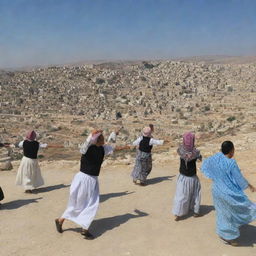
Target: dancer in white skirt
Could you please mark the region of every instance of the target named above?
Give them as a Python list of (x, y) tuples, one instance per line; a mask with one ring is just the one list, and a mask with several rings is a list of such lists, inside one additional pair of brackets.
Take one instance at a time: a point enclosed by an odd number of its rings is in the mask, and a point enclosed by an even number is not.
[(58, 232), (63, 233), (62, 227), (63, 223), (66, 219), (74, 222), (82, 227), (82, 231), (81, 234), (87, 239), (94, 239), (93, 235), (88, 231), (89, 227), (93, 220), (97, 212), (99, 204), (99, 192), (98, 177), (100, 173), (101, 166), (105, 155), (111, 154), (115, 150), (126, 149), (130, 147), (127, 146), (115, 148), (109, 145), (104, 145), (104, 137), (101, 130), (97, 130), (92, 133), (81, 147), (80, 152), (82, 153), (80, 165), (80, 172), (76, 174), (71, 184), (69, 200), (67, 208), (61, 217), (56, 219), (55, 220), (56, 227)]
[(192, 132), (188, 132), (183, 135), (183, 144), (179, 147), (177, 151), (180, 157), (180, 170), (179, 168), (180, 173), (178, 177), (177, 182), (176, 192), (174, 200), (173, 213), (175, 216), (175, 220), (177, 221), (181, 219), (181, 216), (188, 214), (189, 210), (193, 210), (195, 218), (200, 216), (199, 212), (200, 208), (201, 194), (201, 187), (199, 179), (196, 173), (196, 163), (197, 159), (202, 160), (202, 157), (199, 150), (196, 149), (194, 144), (195, 142), (195, 136)]
[(43, 185), (44, 181), (42, 177), (40, 168), (38, 163), (37, 156), (39, 148), (46, 148), (48, 144), (43, 144), (36, 141), (36, 132), (34, 131), (29, 131), (26, 136), (25, 140), (24, 140), (19, 143), (19, 147), (23, 149), (23, 153), (24, 155), (21, 161), (21, 163), (18, 170), (16, 178), (16, 185), (20, 185), (24, 187), (25, 191), (25, 193), (33, 193), (33, 190), (38, 187)]

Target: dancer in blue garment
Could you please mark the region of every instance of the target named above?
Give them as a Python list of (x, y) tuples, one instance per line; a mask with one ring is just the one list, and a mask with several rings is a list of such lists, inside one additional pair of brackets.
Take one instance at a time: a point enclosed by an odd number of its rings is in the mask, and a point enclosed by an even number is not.
[(204, 160), (201, 170), (204, 174), (213, 181), (212, 188), (212, 193), (214, 205), (216, 212), (216, 231), (222, 240), (229, 244), (234, 246), (238, 245), (236, 238), (240, 237), (239, 227), (242, 225), (247, 224), (256, 219), (256, 204), (250, 201), (243, 190), (249, 188), (252, 192), (256, 192), (256, 188), (250, 184), (248, 182), (243, 176), (235, 160), (233, 158), (235, 149), (233, 143), (230, 141), (226, 141), (222, 143), (221, 152), (220, 152)]

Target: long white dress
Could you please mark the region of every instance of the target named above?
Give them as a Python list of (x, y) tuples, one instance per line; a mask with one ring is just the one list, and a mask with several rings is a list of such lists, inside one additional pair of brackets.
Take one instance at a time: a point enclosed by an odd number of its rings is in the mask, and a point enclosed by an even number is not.
[[(19, 185), (23, 186), (25, 190), (32, 190), (43, 185), (44, 185), (44, 181), (42, 177), (40, 168), (37, 159), (32, 159), (25, 156), (24, 155), (19, 166), (16, 178), (16, 185)], [(39, 148), (46, 148), (48, 144), (43, 144), (39, 143)], [(19, 148), (23, 148), (23, 144), (24, 140), (19, 143)]]
[[(82, 172), (78, 172), (75, 176), (71, 184), (68, 204), (66, 209), (62, 216), (64, 218), (74, 222), (75, 223), (88, 230), (88, 229), (96, 215), (99, 205), (99, 188), (98, 177), (86, 174)], [(104, 155), (112, 154), (114, 150), (113, 146), (108, 145), (104, 145)], [(90, 146), (87, 140), (82, 146), (80, 150), (81, 153), (85, 153)]]

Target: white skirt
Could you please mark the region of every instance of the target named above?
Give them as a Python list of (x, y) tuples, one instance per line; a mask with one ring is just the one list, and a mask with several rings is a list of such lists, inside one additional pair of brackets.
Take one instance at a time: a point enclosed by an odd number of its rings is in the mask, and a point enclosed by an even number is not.
[(70, 220), (88, 230), (89, 227), (95, 217), (98, 209), (99, 203), (99, 193), (98, 176), (92, 176), (85, 174), (79, 171), (75, 176), (71, 184), (70, 190), (70, 194), (67, 208), (61, 217)]
[(16, 185), (20, 185), (24, 187), (26, 191), (27, 190), (31, 190), (43, 185), (44, 183), (44, 181), (41, 175), (41, 171), (37, 159), (31, 159), (24, 156), (23, 157), (19, 166), (16, 178)]
[(180, 174), (179, 175), (177, 181), (176, 194), (175, 194), (173, 210), (172, 209), (173, 214), (177, 216), (181, 216), (186, 215), (191, 209), (194, 213), (198, 214), (200, 209), (201, 195), (201, 187), (199, 179), (197, 175), (190, 177)]

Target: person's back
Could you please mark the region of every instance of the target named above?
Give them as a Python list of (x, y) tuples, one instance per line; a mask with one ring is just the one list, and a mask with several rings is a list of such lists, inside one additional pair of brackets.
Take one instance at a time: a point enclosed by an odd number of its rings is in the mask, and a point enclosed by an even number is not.
[[(207, 176), (213, 180), (213, 188), (217, 188), (224, 193), (233, 194), (239, 192), (239, 193), (243, 193), (243, 189), (242, 188), (244, 185), (244, 180), (240, 178), (240, 171), (238, 166), (235, 160), (227, 157), (221, 152), (218, 153), (211, 157), (214, 162), (214, 167), (211, 169), (214, 171), (209, 172)], [(203, 168), (210, 170), (209, 166), (207, 166), (207, 161), (206, 161)]]

